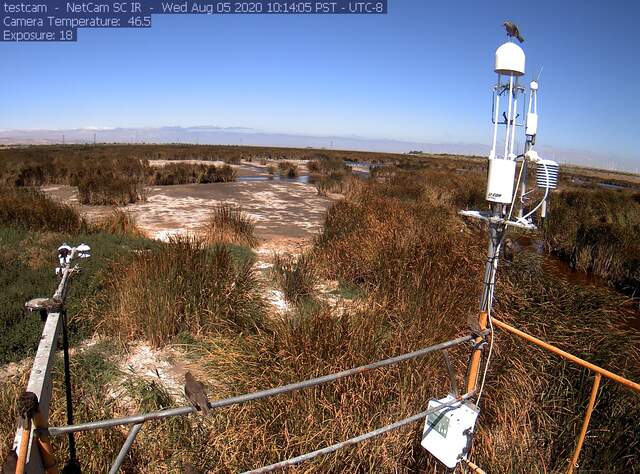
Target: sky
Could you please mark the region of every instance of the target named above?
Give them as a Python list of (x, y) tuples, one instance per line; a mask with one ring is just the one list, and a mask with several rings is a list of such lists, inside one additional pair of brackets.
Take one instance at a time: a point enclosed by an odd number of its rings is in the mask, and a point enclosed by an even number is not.
[(496, 78), (493, 67), (495, 49), (506, 39), (502, 22), (509, 19), (518, 24), (525, 39), (527, 82), (543, 69), (540, 79), (538, 143), (559, 149), (574, 149), (600, 154), (630, 170), (640, 167), (640, 154), (635, 148), (640, 90), (636, 84), (640, 71), (640, 37), (634, 29), (640, 14), (640, 2), (613, 0), (466, 1), (390, 0), (388, 15), (205, 16), (154, 15), (152, 29), (79, 30), (77, 43), (0, 43), (0, 129), (54, 129), (92, 127), (140, 127), (209, 125), (225, 127), (251, 127), (262, 131), (299, 134), (353, 136), (439, 143), (474, 143), (488, 145), (491, 138), (491, 88)]

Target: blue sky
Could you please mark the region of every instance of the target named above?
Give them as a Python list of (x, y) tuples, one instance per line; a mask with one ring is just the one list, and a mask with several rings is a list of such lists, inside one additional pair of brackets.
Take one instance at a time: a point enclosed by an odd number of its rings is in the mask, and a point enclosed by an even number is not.
[(0, 44), (2, 83), (0, 91), (0, 128), (67, 128), (82, 127), (192, 125), (245, 126), (267, 131), (319, 135), (346, 135), (428, 142), (488, 143), (490, 139), (490, 106), (494, 51), (505, 38), (501, 22), (510, 18), (519, 25), (524, 36), (528, 79), (544, 65), (541, 81), (539, 143), (559, 148), (581, 149), (622, 158), (626, 168), (636, 169), (640, 156), (634, 145), (640, 128), (635, 115), (640, 102), (637, 22), (640, 15), (640, 2), (580, 0), (560, 1), (475, 1), (389, 0), (388, 16), (199, 16), (155, 15), (151, 30), (80, 30), (77, 44)]

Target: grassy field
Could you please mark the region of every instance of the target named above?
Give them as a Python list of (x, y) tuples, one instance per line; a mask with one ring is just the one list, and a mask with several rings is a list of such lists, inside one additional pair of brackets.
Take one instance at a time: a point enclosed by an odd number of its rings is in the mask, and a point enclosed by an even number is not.
[[(24, 300), (50, 294), (54, 288), (55, 249), (62, 242), (86, 242), (95, 250), (71, 288), (69, 307), (75, 352), (72, 363), (78, 421), (87, 421), (183, 404), (158, 383), (131, 375), (120, 364), (139, 343), (180, 351), (208, 387), (213, 399), (264, 389), (356, 366), (468, 333), (468, 319), (476, 316), (485, 251), (485, 230), (458, 217), (457, 209), (484, 207), (484, 162), (421, 157), (376, 169), (370, 179), (354, 178), (324, 151), (294, 150), (319, 162), (310, 169), (321, 177), (339, 174), (345, 196), (328, 210), (323, 230), (301, 256), (277, 256), (271, 277), (291, 304), (289, 313), (273, 315), (262, 298), (264, 283), (253, 268), (253, 224), (239, 209), (223, 208), (212, 216), (201, 238), (177, 239), (164, 244), (143, 238), (127, 214), (117, 213), (100, 223), (88, 224), (72, 209), (31, 191), (9, 189), (0, 200), (0, 256), (3, 266), (1, 363), (18, 361), (34, 353), (42, 326), (37, 317), (23, 313)], [(126, 472), (181, 472), (187, 463), (212, 472), (239, 472), (338, 442), (424, 410), (429, 398), (445, 396), (449, 379), (441, 357), (437, 355), (356, 376), (329, 385), (217, 411), (208, 418), (196, 416), (146, 424), (124, 466)], [(559, 472), (565, 469), (578, 433), (592, 380), (588, 373), (504, 333), (498, 333), (472, 454), (475, 462), (491, 473)], [(627, 327), (630, 319), (639, 317), (637, 304), (611, 289), (575, 285), (546, 271), (543, 256), (522, 252), (500, 269), (496, 299), (496, 316), (593, 362), (638, 381), (640, 377), (640, 337)], [(638, 395), (605, 380), (581, 460), (581, 470), (618, 473), (636, 472), (640, 438)], [(433, 472), (433, 461), (419, 445), (421, 426), (415, 425), (300, 466), (302, 472)], [(577, 230), (578, 212), (593, 214), (579, 218), (593, 226), (609, 214), (612, 235), (621, 236), (636, 224), (632, 193), (625, 202), (615, 192), (567, 188), (553, 195), (552, 219), (544, 233), (545, 242), (559, 242), (552, 252), (581, 241)], [(105, 472), (126, 436), (125, 430), (110, 430), (78, 434), (79, 456), (85, 472)], [(15, 401), (26, 381), (28, 366), (6, 376), (0, 394), (0, 418), (15, 419)], [(215, 156), (214, 150), (183, 146), (152, 149), (140, 147), (140, 159)], [(329, 305), (319, 288), (322, 281), (334, 281), (352, 297), (350, 305)], [(56, 368), (51, 425), (65, 423), (61, 367)], [(470, 351), (465, 345), (450, 352), (461, 384)], [(2, 426), (2, 446), (9, 447), (14, 427), (11, 422)], [(232, 160), (240, 147), (222, 147)], [(270, 149), (273, 157), (293, 159), (277, 149)], [(56, 440), (57, 453), (62, 457), (65, 440)], [(602, 251), (591, 250), (600, 262)], [(90, 336), (99, 343), (85, 345)], [(596, 271), (593, 262), (583, 270)]]

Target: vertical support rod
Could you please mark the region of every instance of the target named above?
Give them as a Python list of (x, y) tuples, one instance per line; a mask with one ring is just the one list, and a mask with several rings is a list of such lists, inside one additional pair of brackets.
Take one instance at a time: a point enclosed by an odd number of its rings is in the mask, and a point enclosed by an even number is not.
[[(491, 310), (493, 289), (495, 285), (497, 262), (500, 244), (504, 231), (504, 225), (500, 223), (489, 221), (489, 240), (487, 256), (487, 260), (485, 266), (483, 293), (481, 298), (480, 309), (476, 331), (480, 333), (486, 329), (490, 310)], [(481, 358), (483, 350), (482, 343), (484, 340), (484, 336), (477, 336), (474, 340), (475, 346), (472, 353), (468, 372), (468, 376), (466, 386), (467, 392), (474, 391), (477, 384)], [(494, 203), (493, 210), (494, 217), (499, 217), (501, 213), (501, 205)]]
[[(73, 409), (72, 392), (70, 366), (69, 351), (68, 329), (67, 324), (67, 313), (65, 308), (61, 311), (62, 319), (64, 364), (65, 386), (66, 401), (67, 421), (67, 425), (73, 425)], [(76, 449), (75, 441), (73, 432), (68, 434), (69, 456), (69, 464), (77, 464)]]
[(589, 402), (585, 414), (585, 416), (581, 430), (573, 456), (566, 474), (572, 474), (578, 466), (578, 461), (580, 454), (586, 435), (590, 420), (594, 407), (596, 401), (601, 379), (601, 374), (596, 373), (592, 387)]
[(509, 119), (511, 128), (511, 132), (509, 154), (506, 158), (509, 159), (509, 155), (515, 154), (514, 149), (516, 130), (517, 105), (518, 103), (518, 80), (516, 79), (515, 83), (512, 115)]
[(109, 474), (117, 474), (127, 455), (138, 433), (144, 424), (140, 423), (133, 426), (130, 431), (109, 472)]
[(503, 158), (508, 160), (510, 137), (510, 121), (512, 113), (513, 97), (513, 77), (511, 74), (509, 81), (509, 91), (507, 113), (505, 142), (504, 149), (504, 154)]
[(443, 349), (441, 352), (445, 360), (445, 364), (447, 369), (450, 380), (450, 394), (454, 396), (456, 399), (459, 398), (459, 394), (457, 384), (455, 373), (452, 363), (447, 350)]
[[(525, 204), (527, 185), (527, 159), (523, 158), (521, 166), (522, 166), (522, 175), (520, 183), (520, 199), (521, 205), (519, 206), (518, 215), (521, 218), (524, 214), (526, 210), (525, 208)], [(525, 144), (524, 151), (524, 155), (530, 150), (532, 143), (528, 136)]]
[(498, 80), (497, 84), (494, 89), (495, 101), (493, 105), (494, 109), (493, 124), (493, 131), (492, 148), (489, 157), (490, 159), (494, 159), (496, 156), (497, 138), (498, 122), (500, 102), (500, 90), (501, 76), (502, 75), (498, 74)]

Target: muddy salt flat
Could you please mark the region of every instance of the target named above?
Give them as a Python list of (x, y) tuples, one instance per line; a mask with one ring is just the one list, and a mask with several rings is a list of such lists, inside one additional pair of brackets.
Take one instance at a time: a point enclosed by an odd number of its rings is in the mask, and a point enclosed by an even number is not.
[[(272, 247), (276, 240), (284, 244), (308, 240), (321, 229), (325, 211), (332, 200), (319, 196), (314, 186), (306, 184), (306, 175), (296, 179), (282, 179), (269, 175), (265, 165), (246, 163), (241, 165), (232, 165), (238, 174), (238, 181), (229, 183), (194, 184), (147, 187), (147, 201), (122, 207), (135, 218), (138, 224), (151, 238), (166, 240), (172, 235), (196, 232), (201, 228), (209, 213), (218, 205), (225, 203), (239, 206), (256, 221), (256, 235), (266, 247)], [(109, 214), (112, 208), (108, 206), (88, 206), (79, 204), (76, 187), (69, 186), (49, 186), (44, 188), (45, 192), (58, 200), (76, 205), (82, 213), (91, 219)], [(150, 164), (161, 167), (169, 161), (158, 161)], [(188, 161), (192, 163), (221, 164), (217, 162)]]
[[(173, 235), (181, 235), (198, 232), (213, 209), (223, 203), (237, 205), (254, 219), (256, 224), (256, 234), (260, 241), (255, 266), (257, 270), (266, 270), (272, 266), (271, 259), (275, 252), (299, 253), (322, 228), (325, 212), (333, 199), (319, 196), (314, 185), (308, 183), (305, 162), (297, 162), (303, 175), (292, 180), (270, 175), (265, 164), (247, 163), (232, 166), (238, 174), (237, 182), (224, 183), (151, 186), (147, 188), (147, 201), (120, 207), (133, 216), (142, 230), (151, 238), (166, 240)], [(199, 368), (190, 363), (182, 348), (173, 346), (160, 349), (151, 348), (147, 343), (139, 341), (131, 345), (119, 366), (121, 373), (159, 382), (177, 400), (183, 400), (182, 387), (185, 371), (190, 370), (202, 378), (206, 378)], [(42, 190), (55, 199), (76, 206), (83, 215), (90, 219), (97, 219), (112, 212), (112, 206), (88, 206), (79, 204), (77, 188), (72, 186), (47, 186)], [(290, 309), (281, 290), (261, 271), (262, 278), (265, 283), (265, 299), (271, 305), (273, 315), (285, 313)], [(0, 370), (0, 374), (12, 373), (29, 364), (28, 360), (22, 365), (14, 364)], [(112, 390), (106, 395), (113, 398), (122, 398), (123, 394), (120, 388)], [(163, 166), (171, 161), (150, 161), (151, 166)], [(193, 161), (180, 162), (222, 165), (221, 162)], [(131, 401), (125, 396), (121, 402), (126, 404)]]

